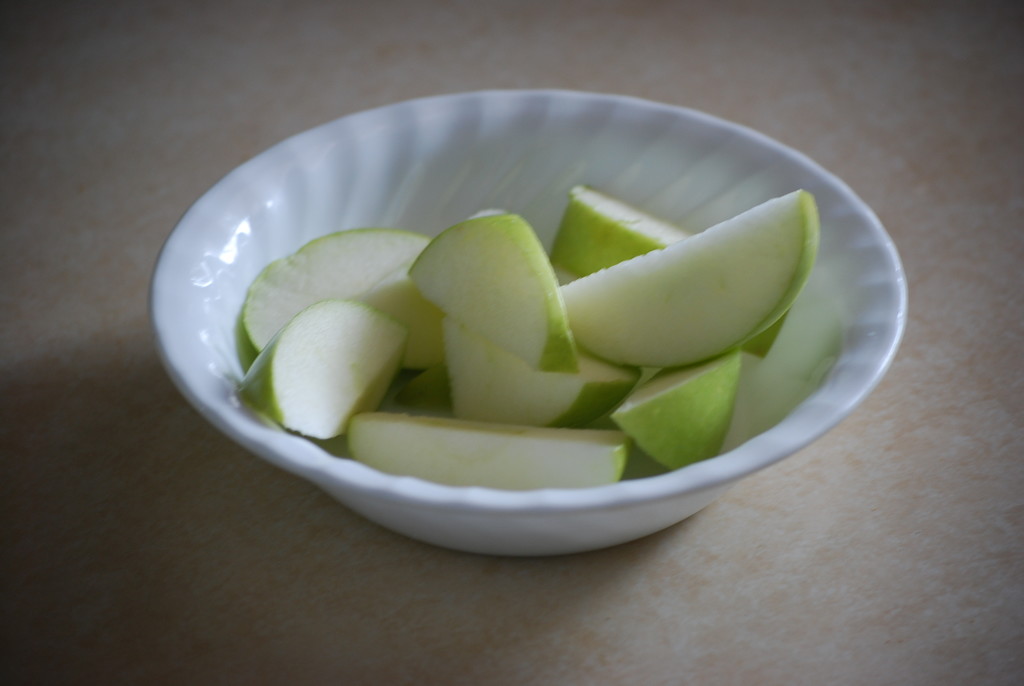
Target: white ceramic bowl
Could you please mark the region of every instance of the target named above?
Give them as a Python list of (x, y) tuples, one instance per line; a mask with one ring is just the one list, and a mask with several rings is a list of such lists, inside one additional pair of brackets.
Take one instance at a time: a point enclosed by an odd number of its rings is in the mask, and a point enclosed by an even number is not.
[[(907, 290), (897, 251), (875, 215), (845, 184), (804, 156), (753, 131), (692, 110), (627, 97), (559, 91), (490, 91), (423, 98), (350, 115), (283, 141), (229, 173), (187, 211), (164, 245), (151, 284), (151, 314), (162, 361), (181, 392), (209, 421), (234, 440), (279, 467), (318, 485), (350, 508), (392, 530), (445, 547), (492, 554), (545, 555), (597, 549), (638, 538), (678, 522), (706, 506), (738, 480), (780, 460), (812, 442), (848, 415), (878, 383), (894, 356), (904, 328)], [(549, 246), (572, 184), (599, 186), (692, 229), (706, 227), (766, 199), (803, 187), (816, 195), (823, 231), (818, 262), (771, 355), (748, 368), (725, 454), (673, 472), (591, 489), (553, 489), (522, 492), (452, 487), (383, 474), (267, 423), (241, 403), (235, 387), (243, 372), (236, 354), (236, 323), (247, 287), (264, 265), (333, 230), (366, 226), (392, 226), (433, 234), (484, 208), (500, 207), (523, 215)]]

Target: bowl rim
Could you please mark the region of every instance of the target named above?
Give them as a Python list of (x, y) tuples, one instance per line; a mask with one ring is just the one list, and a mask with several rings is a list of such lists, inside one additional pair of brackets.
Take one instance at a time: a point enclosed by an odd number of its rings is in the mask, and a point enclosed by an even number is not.
[[(159, 359), (179, 392), (208, 421), (234, 441), (273, 464), (324, 487), (334, 487), (373, 498), (414, 503), (422, 508), (471, 511), (534, 512), (601, 510), (661, 500), (721, 487), (768, 467), (802, 449), (835, 427), (875, 389), (893, 362), (905, 332), (907, 317), (907, 282), (897, 248), (876, 214), (847, 184), (805, 154), (747, 126), (690, 108), (626, 95), (560, 89), (491, 89), (425, 96), (350, 113), (288, 137), (258, 153), (220, 178), (186, 209), (167, 236), (157, 256), (148, 294), (149, 315)], [(779, 423), (719, 456), (667, 473), (588, 488), (549, 488), (517, 492), (476, 486), (447, 486), (412, 477), (381, 473), (354, 460), (331, 455), (308, 440), (285, 431), (248, 409), (236, 396), (211, 394), (211, 385), (199, 386), (172, 334), (181, 299), (173, 291), (173, 264), (181, 259), (179, 245), (199, 207), (214, 201), (226, 188), (242, 181), (251, 171), (281, 155), (299, 138), (316, 136), (352, 118), (372, 118), (395, 108), (429, 106), (436, 103), (451, 104), (459, 99), (571, 99), (650, 109), (723, 130), (755, 145), (767, 148), (807, 171), (840, 196), (870, 232), (888, 262), (886, 292), (894, 304), (891, 320), (886, 319), (881, 354), (860, 365), (855, 381), (845, 380), (841, 396), (829, 382), (835, 368), (816, 389)]]

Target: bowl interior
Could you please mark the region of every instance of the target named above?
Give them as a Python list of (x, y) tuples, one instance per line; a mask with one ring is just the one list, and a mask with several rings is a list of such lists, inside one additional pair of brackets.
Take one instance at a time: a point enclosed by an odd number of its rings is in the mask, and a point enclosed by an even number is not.
[[(840, 181), (798, 153), (752, 131), (694, 111), (624, 97), (553, 91), (497, 91), (425, 98), (352, 115), (285, 140), (227, 175), (188, 210), (165, 244), (152, 283), (151, 308), (159, 348), (171, 376), (189, 400), (215, 425), (271, 462), (320, 483), (325, 479), (417, 498), (449, 499), (455, 489), (382, 475), (268, 424), (241, 404), (234, 388), (244, 372), (237, 353), (238, 316), (249, 283), (267, 263), (290, 253), (313, 238), (337, 230), (370, 226), (397, 227), (432, 235), (484, 208), (500, 208), (524, 215), (547, 246), (552, 241), (571, 186), (581, 183), (594, 185), (696, 232), (768, 199), (802, 187), (815, 194), (823, 222), (819, 259), (772, 352), (764, 360), (748, 359), (734, 421), (723, 456), (666, 475), (564, 495), (581, 503), (712, 487), (770, 464), (818, 437), (846, 415), (872, 389), (887, 368), (902, 334), (906, 294), (898, 254), (875, 215)], [(532, 495), (492, 492), (488, 502), (512, 506), (541, 503)]]

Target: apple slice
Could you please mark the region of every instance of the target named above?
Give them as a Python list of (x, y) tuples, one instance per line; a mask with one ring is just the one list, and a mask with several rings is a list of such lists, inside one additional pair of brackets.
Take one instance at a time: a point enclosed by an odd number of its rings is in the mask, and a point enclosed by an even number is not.
[(819, 236), (819, 219), (813, 196), (805, 191), (797, 191), (764, 203), (678, 243), (636, 257), (560, 287), (572, 329), (579, 345), (603, 359), (626, 365), (654, 367), (683, 366), (711, 358), (742, 344), (774, 324), (788, 309), (806, 281), (816, 258)]
[(425, 369), (412, 378), (395, 394), (394, 398), (397, 403), (408, 407), (426, 411), (451, 411), (451, 394), (447, 368), (445, 364), (438, 364)]
[(391, 317), (361, 302), (340, 300), (324, 300), (307, 307), (289, 321), (259, 354), (241, 382), (240, 391), (249, 403), (286, 428), (313, 438), (330, 438), (344, 433), (350, 417), (357, 412), (377, 409), (399, 367), (407, 335), (406, 327)]
[(772, 348), (784, 324), (789, 311), (788, 309), (776, 322), (760, 333), (749, 339), (743, 345), (743, 350), (752, 354), (758, 357), (765, 357)]
[(402, 268), (386, 277), (359, 299), (394, 317), (409, 328), (409, 337), (402, 363), (403, 368), (424, 369), (444, 362), (444, 348), (441, 324), (443, 312), (423, 297), (409, 276), (407, 268)]
[(353, 458), (382, 472), (411, 476), (452, 486), (478, 486), (511, 490), (524, 490), (540, 488), (585, 488), (613, 483), (619, 480), (624, 468), (630, 441), (621, 431), (533, 427), (378, 412), (354, 415), (350, 423), (348, 445)]
[(581, 353), (578, 358), (579, 372), (546, 372), (533, 369), (526, 362), (476, 333), (453, 318), (447, 317), (443, 321), (444, 338), (453, 412), (456, 417), (474, 420), (540, 426), (577, 426), (585, 424), (610, 410), (622, 400), (636, 384), (640, 373), (637, 369), (614, 366)]
[(388, 277), (405, 272), (430, 240), (426, 236), (398, 229), (364, 228), (337, 232), (312, 240), (293, 254), (275, 261), (266, 266), (249, 287), (242, 312), (243, 325), (254, 347), (260, 351), (280, 329), (297, 313), (315, 302), (326, 299), (360, 299)]
[[(569, 203), (562, 218), (552, 250), (552, 262), (562, 284), (650, 251), (661, 248), (689, 237), (690, 233), (674, 225), (647, 213), (619, 199), (586, 186), (576, 186), (569, 191)], [(785, 317), (783, 316), (773, 325), (746, 343), (744, 349), (763, 358), (772, 346)]]
[(557, 267), (579, 276), (584, 276), (631, 258), (688, 238), (689, 233), (612, 196), (586, 186), (574, 186), (569, 193), (569, 201), (560, 223), (551, 252), (551, 261)]
[(741, 359), (739, 350), (735, 350), (703, 364), (676, 370), (664, 370), (642, 385), (612, 413), (611, 418), (648, 455), (668, 468), (673, 469), (715, 456), (720, 451), (730, 424), (740, 377)]
[(547, 371), (576, 372), (577, 368), (576, 348), (570, 333), (556, 277), (541, 243), (528, 223), (516, 214), (480, 216), (457, 224), (435, 237), (416, 259), (409, 273), (425, 298), (437, 305), (444, 313), (523, 359), (532, 368)]

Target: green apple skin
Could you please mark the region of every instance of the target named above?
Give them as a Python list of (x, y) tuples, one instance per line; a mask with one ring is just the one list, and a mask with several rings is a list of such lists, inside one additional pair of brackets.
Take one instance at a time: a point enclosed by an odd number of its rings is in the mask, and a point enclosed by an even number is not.
[(741, 372), (741, 355), (737, 349), (713, 360), (693, 367), (663, 371), (637, 389), (610, 417), (648, 455), (669, 469), (675, 469), (718, 455), (731, 422)]
[(526, 490), (544, 488), (586, 488), (614, 483), (621, 478), (629, 448), (629, 440), (621, 431), (536, 427), (480, 422), (449, 418), (414, 416), (395, 413), (374, 412), (358, 414), (351, 420), (347, 443), (354, 459), (385, 473), (410, 476), (451, 486), (477, 486), (508, 490)]
[(403, 275), (430, 240), (424, 235), (398, 229), (378, 228), (364, 228), (335, 232), (310, 241), (293, 254), (275, 261), (266, 266), (249, 287), (242, 311), (242, 323), (256, 351), (262, 350), (269, 341), (295, 314), (316, 302), (326, 299), (358, 300), (376, 286), (396, 273)]
[(819, 239), (819, 218), (813, 196), (805, 191), (797, 191), (766, 202), (676, 244), (633, 258), (560, 287), (573, 332), (580, 347), (603, 359), (625, 365), (662, 368), (684, 366), (709, 359), (741, 345), (774, 324), (786, 312), (806, 282), (815, 261)]
[(578, 372), (548, 372), (535, 370), (524, 361), (450, 317), (445, 317), (443, 324), (448, 374), (454, 415), (461, 418), (483, 421), (540, 426), (581, 426), (606, 413), (618, 404), (636, 384), (640, 374), (639, 369), (614, 366), (581, 353)]
[(552, 265), (578, 276), (584, 276), (639, 255), (658, 249), (687, 238), (690, 234), (682, 229), (642, 211), (616, 198), (586, 186), (576, 186), (570, 190), (568, 203), (561, 220), (551, 252)]
[(359, 299), (389, 315), (408, 326), (409, 337), (404, 356), (402, 366), (411, 369), (425, 369), (444, 362), (444, 347), (441, 323), (444, 313), (432, 303), (423, 298), (418, 289), (409, 276), (407, 270), (399, 270), (387, 277)]
[(277, 333), (258, 355), (240, 383), (240, 393), (247, 403), (287, 429), (313, 438), (326, 439), (343, 434), (352, 415), (377, 408), (399, 368), (408, 334), (405, 325), (360, 301), (324, 300), (303, 309)]
[(526, 361), (532, 368), (547, 371), (576, 372), (578, 367), (575, 343), (569, 328), (556, 276), (544, 249), (530, 225), (520, 215), (504, 214), (477, 217), (452, 226), (433, 239), (414, 262), (409, 273), (423, 295), (449, 316)]
[(240, 312), (236, 320), (234, 331), (235, 349), (243, 372), (249, 369), (259, 352), (252, 343), (251, 339), (245, 329)]
[(788, 314), (788, 309), (775, 323), (743, 344), (743, 350), (759, 357), (765, 357), (771, 349), (774, 344), (785, 321)]
[(423, 370), (404, 385), (395, 395), (395, 401), (399, 404), (410, 408), (428, 411), (451, 411), (451, 391), (446, 364), (437, 364)]

